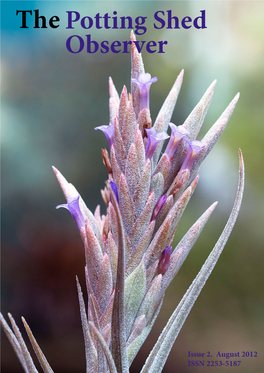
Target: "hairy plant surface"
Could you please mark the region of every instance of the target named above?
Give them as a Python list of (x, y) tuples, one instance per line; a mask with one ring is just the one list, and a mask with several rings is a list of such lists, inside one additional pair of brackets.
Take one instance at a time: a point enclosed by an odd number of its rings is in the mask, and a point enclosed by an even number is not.
[[(103, 132), (108, 141), (109, 151), (102, 149), (102, 158), (109, 176), (106, 186), (101, 192), (107, 208), (106, 215), (101, 216), (99, 205), (93, 214), (87, 207), (74, 186), (67, 181), (57, 169), (53, 168), (66, 199), (67, 203), (59, 206), (68, 209), (76, 222), (84, 245), (86, 262), (85, 271), (88, 302), (86, 306), (78, 279), (77, 286), (85, 349), (87, 373), (128, 373), (130, 366), (149, 333), (159, 313), (167, 287), (176, 275), (204, 227), (216, 205), (212, 204), (192, 226), (172, 251), (172, 242), (180, 219), (197, 185), (199, 167), (212, 149), (225, 127), (240, 96), (236, 96), (201, 141), (196, 140), (212, 98), (216, 81), (209, 87), (200, 101), (182, 125), (178, 126), (170, 122), (183, 79), (183, 70), (179, 75), (159, 112), (153, 126), (149, 108), (149, 92), (151, 84), (158, 80), (145, 72), (141, 55), (133, 42), (135, 38), (132, 32), (131, 37), (132, 70), (131, 75), (131, 93), (124, 87), (120, 97), (109, 77), (110, 107), (110, 124), (94, 128)], [(241, 203), (244, 184), (244, 167), (241, 151), (239, 151), (240, 163), (238, 192), (229, 220), (211, 253), (170, 318), (142, 368), (141, 373), (160, 373), (182, 326), (218, 259), (234, 226)], [(9, 327), (2, 315), (0, 319), (3, 328), (25, 372), (32, 373), (37, 370), (15, 321), (9, 313), (13, 331)], [(43, 371), (47, 373), (53, 372), (24, 318), (22, 319), (27, 333)], [(166, 133), (170, 126), (170, 136)]]

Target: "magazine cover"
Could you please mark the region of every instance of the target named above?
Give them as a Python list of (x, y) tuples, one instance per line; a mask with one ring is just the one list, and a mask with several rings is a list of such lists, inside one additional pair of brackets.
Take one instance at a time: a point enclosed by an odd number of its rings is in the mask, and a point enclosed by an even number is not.
[(264, 207), (263, 193), (264, 43), (264, 1), (129, 1), (1, 1), (1, 185), (2, 189), (1, 304), (1, 368), (3, 373), (33, 372), (56, 373), (234, 373), (263, 373), (264, 329), (263, 319)]

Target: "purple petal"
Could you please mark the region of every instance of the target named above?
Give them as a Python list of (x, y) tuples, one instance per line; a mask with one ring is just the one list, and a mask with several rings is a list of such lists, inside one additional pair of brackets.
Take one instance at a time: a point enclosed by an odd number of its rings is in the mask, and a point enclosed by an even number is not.
[(139, 91), (139, 109), (140, 111), (145, 108), (149, 109), (149, 92), (151, 84), (157, 81), (158, 79), (157, 77), (151, 78), (151, 75), (148, 73), (139, 73), (138, 78), (136, 79), (132, 79), (132, 81), (136, 83), (138, 85)]
[[(115, 195), (117, 201), (119, 204), (119, 200), (117, 186), (115, 182), (111, 181), (110, 184), (111, 187)], [(111, 200), (111, 195), (110, 198)]]
[(163, 276), (166, 272), (169, 266), (171, 253), (172, 252), (172, 248), (171, 246), (167, 246), (163, 251), (160, 258), (158, 265), (158, 269), (157, 271), (158, 275), (160, 274)]
[(191, 171), (191, 169), (195, 160), (199, 154), (205, 147), (206, 145), (201, 142), (197, 140), (195, 140), (191, 142), (189, 140), (185, 139), (188, 144), (188, 147), (187, 152), (185, 158), (181, 167), (181, 170), (189, 169), (187, 170)]
[(85, 227), (85, 219), (81, 211), (79, 203), (80, 195), (78, 197), (68, 201), (68, 202), (69, 203), (56, 206), (56, 209), (61, 208), (66, 208), (72, 215), (79, 229), (80, 230)]
[(151, 159), (157, 146), (159, 142), (168, 138), (169, 138), (168, 134), (164, 131), (158, 132), (152, 127), (152, 128), (146, 130), (148, 136), (148, 140), (147, 145), (145, 151), (146, 159)]
[(57, 204), (56, 209), (63, 208), (67, 209), (69, 211), (68, 205), (66, 204), (60, 204), (62, 205), (58, 205)]
[(114, 142), (114, 126), (111, 122), (109, 125), (110, 126), (104, 125), (97, 127), (95, 127), (95, 130), (101, 130), (105, 135), (107, 139), (109, 146), (110, 150), (111, 148), (111, 147)]
[(175, 124), (171, 123), (169, 123), (169, 125), (171, 129), (171, 136), (168, 144), (166, 148), (165, 153), (169, 156), (170, 160), (172, 159), (178, 145), (183, 137), (187, 136), (189, 133), (189, 131), (182, 125), (177, 127)]

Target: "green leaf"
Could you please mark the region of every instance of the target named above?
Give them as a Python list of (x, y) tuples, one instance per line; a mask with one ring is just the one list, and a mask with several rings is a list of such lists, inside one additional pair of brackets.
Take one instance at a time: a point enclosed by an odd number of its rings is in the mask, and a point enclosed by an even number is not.
[(125, 330), (126, 328), (126, 338), (128, 338), (135, 319), (136, 315), (145, 293), (146, 289), (146, 272), (144, 262), (144, 257), (139, 265), (127, 278), (125, 282), (125, 307), (126, 325)]

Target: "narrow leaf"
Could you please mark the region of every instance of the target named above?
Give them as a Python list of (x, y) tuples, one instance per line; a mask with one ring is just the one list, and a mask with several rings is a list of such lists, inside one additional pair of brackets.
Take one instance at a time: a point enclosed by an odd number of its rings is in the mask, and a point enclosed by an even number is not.
[[(167, 132), (168, 126), (172, 116), (173, 112), (181, 87), (183, 79), (184, 71), (183, 69), (180, 74), (178, 76), (175, 82), (161, 108), (158, 114), (155, 122), (153, 127), (158, 131), (163, 131)], [(163, 144), (158, 144), (154, 154), (154, 160), (155, 164), (157, 163), (162, 147)], [(163, 123), (163, 128), (160, 128), (160, 123)]]
[(190, 140), (194, 140), (197, 136), (199, 132), (208, 109), (213, 95), (215, 84), (216, 86), (216, 79), (209, 87), (197, 105), (193, 110), (185, 121), (183, 125), (189, 132), (189, 136)]
[(125, 275), (125, 245), (124, 230), (121, 216), (120, 212), (119, 207), (114, 194), (110, 187), (110, 191), (117, 219), (118, 229), (118, 259), (117, 274), (115, 295), (113, 308), (112, 319), (112, 328), (111, 332), (112, 338), (112, 352), (113, 356), (116, 366), (118, 372), (128, 373), (128, 364), (126, 348), (125, 320), (125, 314), (124, 316), (125, 306), (124, 297)]
[[(109, 349), (103, 337), (96, 327), (92, 324), (94, 323), (89, 322), (89, 324), (91, 328), (96, 335), (104, 353), (107, 361), (110, 373), (117, 373), (117, 371), (113, 358)], [(92, 369), (91, 372), (93, 372)]]
[(88, 322), (87, 313), (86, 315), (85, 305), (81, 288), (77, 275), (76, 277), (77, 287), (79, 303), (80, 311), (82, 326), (83, 333), (85, 346), (86, 362), (86, 371), (87, 373), (91, 371), (96, 372), (97, 368), (97, 353), (94, 345), (91, 338)]
[(12, 325), (13, 330), (16, 336), (16, 337), (21, 349), (21, 351), (23, 355), (25, 363), (28, 373), (38, 373), (37, 369), (36, 368), (29, 352), (22, 336), (11, 314), (9, 312), (8, 316)]
[(34, 350), (40, 364), (44, 373), (53, 373), (53, 371), (48, 362), (45, 356), (39, 346), (37, 342), (32, 333), (32, 332), (24, 318), (22, 316), (22, 321), (26, 330), (28, 336), (30, 340), (32, 346)]
[(20, 345), (17, 340), (16, 337), (8, 325), (4, 318), (2, 314), (0, 312), (0, 322), (8, 339), (16, 354), (25, 372), (28, 373), (28, 370), (26, 364)]
[(158, 114), (157, 118), (153, 127), (156, 129), (156, 124), (159, 120), (159, 117), (162, 116), (164, 117), (164, 122), (163, 131), (167, 131), (169, 123), (171, 119), (173, 112), (178, 96), (182, 83), (184, 71), (183, 69), (180, 74), (178, 76), (176, 80), (163, 105)]
[(147, 359), (140, 373), (161, 373), (167, 358), (183, 324), (212, 271), (215, 266), (220, 255), (231, 233), (237, 218), (239, 211), (241, 205), (244, 187), (244, 165), (241, 150), (239, 150), (240, 162), (238, 189), (235, 202), (231, 214), (225, 227), (214, 248), (201, 269), (172, 315)]
[(118, 242), (118, 224), (116, 215), (115, 210), (112, 203), (110, 201), (108, 209), (109, 209), (110, 224), (112, 236), (117, 246)]
[(111, 267), (112, 276), (113, 286), (115, 286), (116, 282), (117, 269), (118, 255), (118, 249), (115, 240), (114, 240), (111, 232), (109, 232), (108, 236), (108, 240), (109, 256)]
[(211, 128), (210, 129), (201, 141), (207, 144), (207, 150), (205, 156), (204, 154), (204, 159), (205, 159), (212, 149), (220, 136), (224, 130), (234, 110), (239, 98), (239, 93), (238, 93), (231, 102), (226, 109)]
[(163, 277), (162, 281), (161, 290), (162, 296), (170, 283), (176, 275), (184, 262), (190, 251), (194, 245), (201, 233), (208, 220), (217, 205), (217, 201), (209, 207), (204, 213), (193, 225), (184, 236), (175, 249), (170, 259), (170, 263), (167, 271)]

